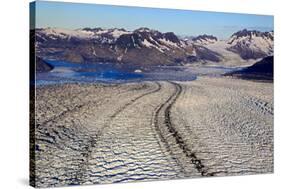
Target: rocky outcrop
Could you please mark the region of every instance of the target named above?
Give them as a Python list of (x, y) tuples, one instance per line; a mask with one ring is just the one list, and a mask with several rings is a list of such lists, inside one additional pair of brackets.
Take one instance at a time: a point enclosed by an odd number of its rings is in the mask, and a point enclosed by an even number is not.
[(36, 58), (36, 72), (47, 72), (52, 70), (53, 68), (53, 66), (48, 63), (41, 58), (37, 57)]
[(267, 74), (273, 76), (274, 64), (274, 57), (272, 56), (270, 56), (265, 58), (260, 61), (259, 61), (253, 65), (249, 67), (244, 70), (245, 73), (262, 73)]
[(274, 58), (273, 56), (269, 56), (259, 61), (251, 66), (244, 69), (227, 74), (228, 75), (242, 78), (249, 79), (269, 80), (273, 80), (274, 68)]

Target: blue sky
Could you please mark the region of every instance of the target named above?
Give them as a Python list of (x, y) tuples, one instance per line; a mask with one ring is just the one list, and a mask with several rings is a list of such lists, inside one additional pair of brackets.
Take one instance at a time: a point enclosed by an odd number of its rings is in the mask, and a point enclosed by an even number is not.
[(146, 8), (137, 7), (115, 6), (91, 4), (71, 3), (52, 2), (44, 1), (36, 1), (36, 28), (55, 27), (73, 29), (88, 27), (117, 28), (123, 28), (129, 30), (133, 30), (142, 27), (146, 27), (158, 30), (162, 32), (166, 32), (171, 31), (179, 35), (194, 36), (202, 34), (211, 34), (221, 38), (226, 38), (235, 32), (242, 29), (254, 29), (264, 31), (268, 31), (273, 30), (273, 16), (244, 14), (223, 13), (215, 12), (195, 11), (168, 9)]

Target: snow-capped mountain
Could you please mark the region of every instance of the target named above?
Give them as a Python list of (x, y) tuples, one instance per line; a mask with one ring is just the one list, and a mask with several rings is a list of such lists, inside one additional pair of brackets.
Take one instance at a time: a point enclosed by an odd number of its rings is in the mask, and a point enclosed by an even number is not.
[(132, 33), (122, 29), (115, 28), (111, 29), (93, 28), (94, 29), (89, 28), (85, 28), (81, 29), (71, 30), (56, 28), (47, 28), (45, 29), (38, 29), (36, 30), (37, 42), (41, 42), (41, 38), (44, 41), (49, 40), (60, 41), (65, 40), (69, 41), (74, 40), (93, 40), (97, 42), (104, 43), (111, 43), (115, 41), (120, 36), (124, 34), (127, 34)]
[[(133, 31), (127, 31), (123, 29), (119, 29), (115, 28), (111, 29), (93, 28), (86, 28), (74, 30), (70, 30), (54, 28), (48, 28), (44, 29), (36, 29), (35, 33), (36, 39), (36, 49), (37, 55), (46, 59), (56, 59), (77, 62), (113, 62), (128, 63), (146, 65), (163, 65), (184, 64), (193, 61), (207, 60), (214, 61), (212, 60), (218, 61), (217, 54), (202, 47), (198, 49), (191, 41), (181, 40), (172, 32), (161, 33), (161, 32), (147, 28), (140, 28)], [(203, 56), (202, 53), (207, 55)], [(202, 52), (208, 52), (207, 54)]]
[(211, 35), (200, 35), (191, 39), (179, 37), (172, 32), (163, 33), (159, 31), (143, 27), (132, 31), (128, 31), (124, 29), (114, 28), (110, 29), (94, 28), (87, 28), (72, 30), (52, 28), (37, 29), (31, 32), (35, 37), (36, 55), (44, 59), (61, 60), (75, 62), (110, 62), (135, 64), (144, 66), (167, 65), (181, 65), (191, 63), (211, 63), (232, 66), (241, 66), (250, 64), (247, 59), (258, 59), (273, 54), (273, 32), (263, 32), (243, 30), (233, 34), (230, 39), (225, 41), (219, 40), (215, 37)]
[(206, 45), (214, 43), (218, 41), (217, 37), (216, 37), (212, 35), (208, 35), (204, 34), (205, 35), (200, 35), (192, 39), (192, 40), (195, 44), (202, 45)]
[(274, 36), (273, 32), (262, 32), (253, 30), (251, 31), (245, 29), (237, 32), (233, 34), (227, 42), (230, 45), (228, 49), (229, 50), (239, 54), (243, 59), (255, 59), (262, 58), (266, 56), (269, 56), (273, 54), (273, 46)]

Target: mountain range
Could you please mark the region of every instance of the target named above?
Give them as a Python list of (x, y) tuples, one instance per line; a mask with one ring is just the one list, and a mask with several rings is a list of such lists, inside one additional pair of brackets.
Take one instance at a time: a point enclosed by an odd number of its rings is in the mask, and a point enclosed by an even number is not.
[(91, 63), (100, 62), (110, 62), (115, 63), (136, 65), (144, 67), (149, 66), (174, 65), (181, 65), (198, 63), (234, 66), (249, 65), (251, 61), (255, 62), (265, 57), (273, 55), (273, 50), (274, 32), (263, 32), (252, 30), (242, 30), (235, 33), (227, 40), (220, 40), (216, 37), (211, 35), (200, 35), (191, 39), (181, 38), (172, 32), (163, 33), (159, 31), (143, 27), (130, 32), (121, 28), (104, 29), (100, 28), (86, 28), (73, 30), (69, 30), (56, 28), (46, 28), (36, 29), (31, 32), (32, 37), (35, 37), (36, 56), (46, 60), (57, 60), (81, 63), (87, 62)]

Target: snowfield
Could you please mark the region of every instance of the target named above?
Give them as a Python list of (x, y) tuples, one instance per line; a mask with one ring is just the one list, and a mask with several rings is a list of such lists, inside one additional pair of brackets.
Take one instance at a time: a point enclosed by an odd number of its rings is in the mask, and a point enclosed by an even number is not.
[(35, 162), (36, 186), (40, 187), (138, 181), (136, 180), (172, 179), (194, 177), (241, 175), (268, 173), (273, 173), (273, 83), (257, 82), (221, 77), (217, 78), (207, 77), (200, 77), (196, 80), (184, 82), (172, 82), (168, 81), (119, 84), (69, 84), (40, 87), (36, 90), (36, 97)]

